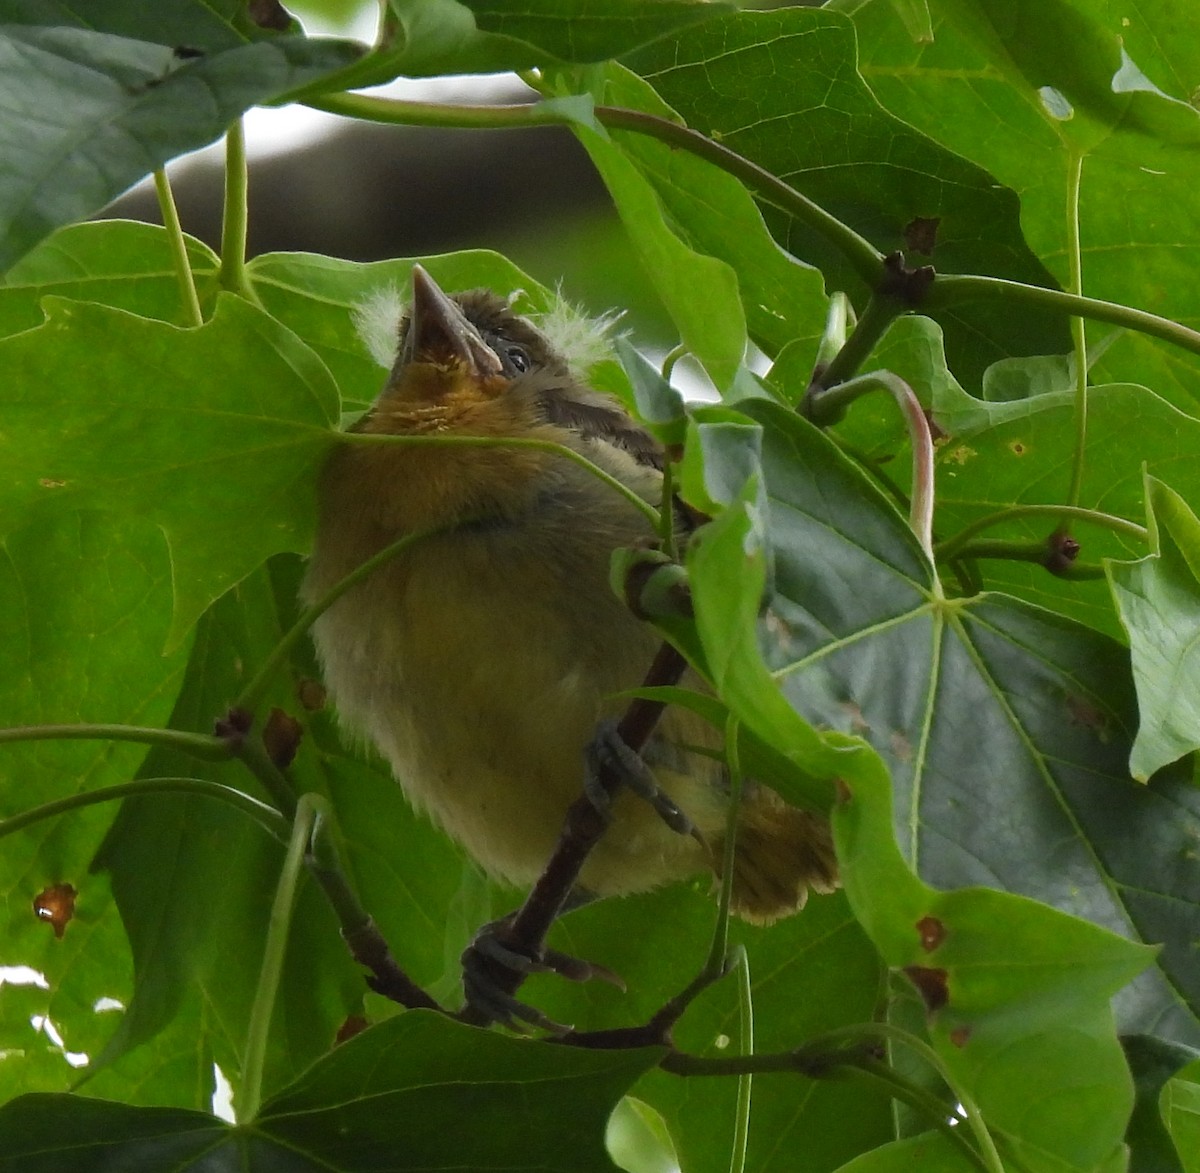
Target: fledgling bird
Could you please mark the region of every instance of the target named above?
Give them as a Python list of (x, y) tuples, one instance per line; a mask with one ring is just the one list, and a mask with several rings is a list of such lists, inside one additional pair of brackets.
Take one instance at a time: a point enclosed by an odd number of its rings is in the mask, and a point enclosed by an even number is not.
[[(343, 724), (379, 747), (413, 805), (427, 812), (494, 877), (525, 887), (539, 876), (559, 837), (565, 811), (584, 789), (584, 751), (603, 719), (617, 717), (628, 702), (616, 694), (641, 684), (661, 639), (610, 591), (608, 566), (613, 549), (648, 543), (654, 536), (644, 515), (582, 467), (558, 455), (522, 447), (378, 444), (339, 444), (320, 480), (318, 531), (302, 594), (311, 603), (371, 556), (407, 533), (438, 529), (342, 596), (313, 626), (326, 684)], [(414, 267), (411, 308), (400, 326), (398, 355), (377, 402), (352, 430), (368, 434), (542, 438), (572, 448), (654, 504), (662, 492), (662, 448), (616, 402), (590, 388), (542, 333), (495, 295), (482, 289), (447, 297), (421, 267)], [(580, 873), (581, 889), (598, 897), (635, 893), (721, 867), (729, 783), (721, 760), (698, 751), (719, 747), (719, 734), (688, 710), (669, 708), (642, 754), (661, 788), (693, 822), (699, 838), (672, 831), (646, 800), (623, 788), (611, 803), (611, 824)], [(786, 803), (768, 789), (749, 782), (744, 791), (732, 886), (734, 911), (751, 920), (769, 922), (802, 906), (808, 890), (831, 891), (838, 881), (827, 822)]]

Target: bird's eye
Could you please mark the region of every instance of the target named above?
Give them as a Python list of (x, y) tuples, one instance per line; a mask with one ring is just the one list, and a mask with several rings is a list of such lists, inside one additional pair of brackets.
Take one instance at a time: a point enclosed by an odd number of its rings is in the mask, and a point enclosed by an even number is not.
[(504, 357), (516, 372), (521, 373), (528, 371), (531, 365), (531, 361), (528, 354), (523, 348), (516, 346), (510, 346), (504, 350)]

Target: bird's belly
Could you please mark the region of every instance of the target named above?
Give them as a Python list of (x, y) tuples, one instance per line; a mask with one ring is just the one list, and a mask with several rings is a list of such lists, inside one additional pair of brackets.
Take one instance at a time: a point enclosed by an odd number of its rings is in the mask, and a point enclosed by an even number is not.
[[(585, 748), (602, 716), (618, 714), (627, 702), (612, 694), (639, 684), (656, 650), (658, 639), (611, 595), (600, 560), (569, 585), (547, 582), (545, 565), (521, 565), (510, 550), (501, 562), (465, 546), (460, 535), (451, 550), (432, 549), (368, 583), (329, 612), (315, 632), (331, 692), (344, 723), (370, 738), (389, 760), (399, 782), (414, 805), (427, 812), (493, 876), (525, 886), (539, 875), (557, 840), (567, 806), (583, 791)], [(703, 868), (707, 859), (697, 841), (670, 831), (644, 801), (622, 794), (614, 804), (614, 822), (584, 869), (582, 883), (600, 896), (645, 889)], [(669, 791), (695, 790), (700, 780), (665, 778)], [(700, 794), (717, 796), (705, 779)]]

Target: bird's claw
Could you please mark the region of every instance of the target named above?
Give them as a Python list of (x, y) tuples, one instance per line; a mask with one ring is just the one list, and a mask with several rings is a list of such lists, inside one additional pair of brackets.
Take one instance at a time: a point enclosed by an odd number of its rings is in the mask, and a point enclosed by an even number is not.
[(698, 832), (690, 819), (658, 785), (653, 772), (638, 753), (629, 746), (622, 737), (614, 720), (600, 722), (595, 734), (585, 750), (584, 790), (588, 798), (600, 812), (607, 815), (611, 806), (611, 796), (601, 781), (601, 769), (606, 766), (618, 774), (623, 784), (651, 805), (668, 827), (680, 834), (698, 837)]
[(559, 1035), (570, 1033), (573, 1027), (559, 1023), (515, 997), (503, 987), (504, 971), (524, 976), (542, 973), (554, 973), (571, 981), (583, 982), (595, 979), (606, 981), (624, 991), (626, 987), (621, 978), (608, 968), (553, 949), (542, 949), (535, 958), (512, 947), (503, 939), (512, 919), (504, 918), (484, 926), (462, 955), (463, 985), (467, 1004), (491, 1020), (519, 1032), (531, 1027)]

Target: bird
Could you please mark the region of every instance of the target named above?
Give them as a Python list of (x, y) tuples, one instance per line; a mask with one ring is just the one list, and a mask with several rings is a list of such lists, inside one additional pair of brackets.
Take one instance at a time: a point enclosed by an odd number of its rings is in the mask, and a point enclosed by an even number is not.
[[(398, 326), (394, 361), (377, 400), (351, 428), (360, 441), (337, 443), (319, 477), (316, 537), (300, 591), (311, 605), (372, 556), (408, 534), (421, 538), (345, 592), (317, 619), (312, 629), (324, 683), (343, 728), (382, 753), (411, 804), (428, 815), (494, 879), (524, 888), (536, 881), (558, 840), (566, 810), (585, 788), (585, 754), (600, 725), (620, 715), (653, 659), (662, 638), (611, 590), (608, 571), (614, 549), (651, 545), (657, 537), (645, 514), (582, 466), (555, 452), (505, 442), (542, 439), (575, 451), (653, 505), (661, 501), (663, 448), (616, 400), (590, 387), (585, 373), (532, 321), (515, 313), (508, 299), (484, 288), (448, 295), (419, 264), (412, 270), (411, 301)], [(680, 834), (641, 796), (622, 787), (611, 800), (610, 824), (578, 876), (582, 899), (626, 896), (722, 869), (730, 789), (719, 733), (689, 709), (669, 707), (642, 753), (661, 792), (682, 811), (695, 833)], [(809, 891), (831, 892), (839, 882), (829, 826), (824, 815), (792, 806), (752, 779), (742, 789), (730, 908), (752, 922), (769, 923), (802, 907)], [(364, 437), (478, 437), (484, 445), (366, 442)]]

